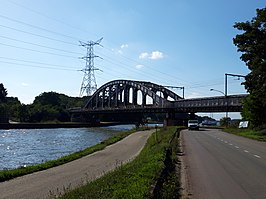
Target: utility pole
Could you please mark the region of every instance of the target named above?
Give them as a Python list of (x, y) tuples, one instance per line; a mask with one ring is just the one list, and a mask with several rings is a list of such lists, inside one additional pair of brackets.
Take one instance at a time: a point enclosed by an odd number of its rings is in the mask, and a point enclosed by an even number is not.
[(227, 98), (228, 92), (228, 80), (227, 82), (228, 76), (229, 76), (241, 78), (245, 78), (247, 76), (242, 75), (234, 74), (225, 73), (225, 95)]
[(96, 41), (88, 41), (87, 43), (83, 42), (80, 41), (80, 45), (85, 48), (86, 48), (87, 53), (86, 54), (86, 56), (80, 58), (84, 60), (85, 60), (85, 68), (80, 71), (83, 71), (84, 73), (83, 80), (81, 86), (80, 92), (80, 96), (81, 98), (84, 94), (85, 91), (86, 96), (91, 96), (93, 93), (97, 88), (96, 80), (94, 72), (95, 70), (99, 70), (99, 69), (94, 67), (94, 58), (99, 57), (99, 56), (94, 55), (94, 48), (93, 50), (94, 45), (99, 45), (103, 38), (100, 39)]
[[(226, 113), (226, 118), (228, 118), (228, 102), (227, 98), (228, 94), (228, 76), (236, 77), (241, 78), (245, 78), (245, 76), (243, 75), (235, 74), (225, 73), (225, 93), (224, 93), (226, 100), (226, 110), (227, 108)], [(228, 122), (227, 120), (227, 124), (228, 126)]]

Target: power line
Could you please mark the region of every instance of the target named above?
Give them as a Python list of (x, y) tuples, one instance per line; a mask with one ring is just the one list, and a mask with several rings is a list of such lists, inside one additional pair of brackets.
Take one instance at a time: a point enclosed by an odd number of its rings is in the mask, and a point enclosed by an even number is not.
[(0, 34), (0, 37), (6, 39), (14, 41), (23, 43), (32, 45), (45, 48), (49, 49), (63, 52), (68, 53), (80, 55), (81, 54), (76, 52), (70, 51), (65, 50), (52, 47), (47, 46), (34, 43), (20, 40), (4, 36), (1, 36)]
[(69, 42), (57, 39), (56, 39), (49, 37), (37, 34), (22, 30), (7, 26), (3, 25), (0, 24), (0, 27), (6, 28), (7, 29), (14, 30), (18, 32), (20, 32), (26, 34), (32, 35), (38, 37), (44, 38), (50, 40), (63, 43), (71, 45), (78, 46), (76, 43)]
[[(6, 16), (0, 15), (0, 17), (1, 17), (8, 20), (25, 25), (38, 29), (51, 33), (66, 37), (70, 38), (75, 39), (74, 37), (70, 36), (60, 33), (53, 31), (37, 26), (27, 23), (14, 19), (11, 18)], [(160, 71), (148, 66), (149, 65), (144, 65), (150, 68), (152, 68), (153, 71), (156, 71), (169, 77), (170, 75), (161, 71)], [(138, 64), (139, 64), (141, 63), (137, 61), (130, 58), (124, 57), (126, 56), (121, 55), (121, 57), (123, 57)], [(182, 81), (186, 81), (187, 80), (183, 80), (180, 78), (179, 78), (172, 76), (174, 79), (178, 79), (182, 80)], [(111, 51), (112, 53), (113, 51), (107, 48), (105, 48)], [(32, 11), (34, 10), (30, 9), (28, 9)], [(40, 14), (41, 13), (35, 12), (36, 13)], [(24, 7), (25, 9), (25, 6), (21, 6)], [(47, 17), (47, 15), (44, 16)]]
[(18, 66), (18, 65), (23, 66), (37, 68), (48, 69), (57, 70), (72, 71), (76, 71), (78, 70), (69, 69), (59, 68), (55, 67), (41, 66), (34, 65), (24, 64), (12, 62), (2, 61), (0, 61), (1, 63), (10, 64)]
[(78, 40), (77, 38), (67, 35), (60, 33), (50, 30), (34, 25), (27, 23), (14, 19), (11, 18), (3, 15), (0, 15), (0, 19), (1, 18), (11, 21), (27, 26), (47, 32), (61, 36), (68, 38), (75, 39), (73, 40)]
[[(12, 18), (1, 15), (0, 16), (1, 17), (5, 19), (19, 23), (25, 25), (35, 28), (39, 29), (55, 34), (62, 36), (68, 37), (71, 38), (75, 38), (64, 34), (63, 34), (53, 31), (48, 30), (44, 28), (43, 28), (30, 24), (14, 19), (12, 19)], [(168, 78), (169, 76), (169, 74), (164, 73), (153, 68), (152, 69), (153, 71), (157, 71), (162, 74), (165, 74)], [(128, 58), (124, 56), (123, 57), (131, 61), (135, 61), (134, 62), (139, 64), (141, 62), (138, 62), (132, 59)], [(173, 77), (174, 79), (178, 79), (177, 77)], [(25, 32), (24, 30), (23, 32)], [(113, 52), (112, 50), (111, 52)]]
[(153, 75), (149, 73), (145, 73), (136, 69), (133, 69), (120, 62), (116, 62), (112, 61), (113, 60), (107, 57), (109, 56), (102, 56), (104, 57), (104, 61), (105, 61), (117, 66), (122, 66), (120, 67), (127, 69), (125, 70), (130, 71), (134, 73), (138, 74), (142, 76), (148, 76), (152, 79), (156, 80), (157, 81), (158, 79), (162, 79), (160, 78), (155, 78), (155, 76), (153, 76)]
[(93, 33), (89, 32), (85, 29), (83, 29), (77, 26), (71, 25), (73, 24), (66, 23), (66, 22), (52, 17), (47, 15), (47, 14), (41, 12), (28, 7), (22, 4), (20, 4), (16, 2), (9, 0), (8, 2), (27, 10), (41, 16), (53, 21), (57, 21), (55, 22), (60, 23), (71, 28), (75, 30), (78, 30), (84, 33), (85, 32), (92, 34), (94, 34), (94, 36), (97, 36)]
[(30, 51), (40, 53), (49, 54), (51, 55), (64, 57), (69, 58), (75, 58), (75, 59), (78, 57), (64, 55), (60, 54), (53, 53), (45, 51), (36, 50), (27, 48), (21, 47), (16, 46), (2, 43), (0, 43), (0, 45), (6, 46), (19, 49)]
[(0, 59), (10, 60), (15, 61), (27, 63), (31, 63), (40, 65), (53, 66), (59, 67), (67, 69), (73, 69), (74, 71), (74, 67), (67, 66), (63, 65), (54, 64), (39, 62), (25, 60), (13, 58), (5, 57), (0, 57)]
[[(136, 63), (134, 64), (144, 65), (144, 66), (149, 68), (153, 70), (154, 71), (167, 76), (168, 77), (170, 77), (176, 80), (177, 79), (181, 80), (182, 81), (190, 83), (186, 80), (184, 80), (181, 78), (174, 76), (171, 75), (156, 69), (155, 68), (150, 66), (146, 64), (144, 64), (138, 61), (131, 58), (125, 56), (119, 53), (118, 55), (130, 61)], [(113, 50), (109, 48), (104, 47), (106, 48), (104, 49), (110, 50), (108, 51), (113, 52)]]
[(160, 79), (162, 80), (161, 75), (160, 77), (149, 73), (146, 73), (142, 71), (135, 68), (135, 65), (134, 68), (128, 66), (128, 64), (121, 61), (117, 61), (108, 56), (104, 54), (98, 53), (99, 54), (104, 58), (104, 60), (108, 62), (117, 66), (120, 66), (124, 68), (129, 71), (133, 71), (132, 72), (151, 77), (152, 79), (156, 78), (155, 82), (156, 80), (157, 82), (159, 78)]
[[(65, 50), (58, 49), (54, 48), (41, 45), (37, 44), (34, 44), (29, 42), (25, 42), (20, 40), (14, 39), (8, 37), (2, 36), (4, 38), (10, 39), (21, 42), (33, 45), (47, 48), (55, 50), (57, 50), (65, 52)], [(3, 27), (18, 31), (29, 34), (36, 36), (38, 36), (48, 39), (55, 40), (55, 39), (40, 35), (24, 31), (20, 30), (5, 26), (1, 26)], [(40, 51), (39, 50), (35, 50), (19, 47), (14, 46), (7, 44), (1, 44), (4, 45), (11, 47), (18, 48), (26, 50), (29, 50), (37, 52), (46, 53), (54, 55), (58, 55), (59, 54), (57, 54), (53, 53)], [(61, 40), (57, 40), (56, 38), (56, 41), (59, 41), (65, 43), (69, 43)], [(71, 52), (72, 53), (78, 54), (79, 53)], [(124, 66), (123, 64), (123, 67), (127, 65), (126, 63)], [(138, 71), (138, 73), (139, 73), (141, 74), (142, 73)], [(112, 60), (115, 60), (111, 58), (109, 58)], [(132, 69), (129, 70), (133, 71)], [(62, 55), (60, 55), (58, 56), (62, 56)], [(71, 44), (73, 44), (72, 42)], [(67, 52), (69, 52), (68, 50)], [(63, 57), (64, 56), (65, 56), (64, 54)], [(112, 63), (114, 63), (113, 61)], [(134, 72), (136, 72), (135, 70)], [(151, 77), (153, 77), (152, 75)]]
[[(7, 20), (22, 24), (33, 28), (42, 30), (51, 33), (59, 35), (65, 37), (73, 39), (75, 39), (75, 37), (74, 37), (60, 33), (53, 31), (37, 26), (30, 24), (14, 19), (1, 15), (0, 16), (0, 17), (4, 18)], [(0, 25), (2, 27), (10, 29), (17, 31), (35, 36), (36, 36), (51, 40), (64, 43), (73, 45), (77, 46), (77, 44), (56, 39), (33, 33), (22, 30), (20, 30), (10, 27), (2, 25)], [(156, 69), (146, 64), (143, 64), (144, 65), (150, 68), (154, 71), (164, 75), (169, 78), (170, 77), (175, 80), (178, 79), (187, 82), (189, 81), (187, 81), (172, 75), (166, 73)], [(27, 50), (32, 50), (30, 51), (45, 53), (59, 56), (63, 56), (66, 57), (65, 55), (61, 55), (53, 53), (40, 51), (29, 49), (18, 47), (15, 48), (17, 48)], [(117, 54), (127, 60), (128, 60), (137, 64), (142, 64), (141, 62), (135, 60), (127, 57), (121, 54)], [(31, 45), (34, 45), (54, 50), (58, 50), (63, 51), (59, 49), (58, 49), (31, 43)], [(64, 24), (74, 28), (74, 27), (61, 21), (53, 19), (45, 14), (45, 18), (46, 17)], [(147, 73), (144, 73), (138, 70), (134, 70), (130, 68), (129, 71), (133, 71), (139, 74), (143, 74), (147, 75)], [(194, 85), (195, 86), (191, 86), (188, 88), (193, 88), (206, 87), (206, 85), (203, 86), (199, 85)], [(117, 63), (122, 63), (117, 65), (123, 65), (124, 69), (129, 64), (124, 64), (124, 63), (120, 61)], [(118, 62), (114, 59), (112, 58), (108, 58), (112, 60), (113, 61), (108, 61), (111, 63)], [(4, 44), (0, 44), (11, 47), (15, 47), (10, 45)], [(115, 53), (113, 51), (107, 48), (105, 48), (113, 53)], [(154, 75), (149, 74), (150, 75), (154, 80)], [(156, 76), (160, 78), (158, 79), (164, 79), (160, 77), (162, 76)], [(30, 10), (34, 12), (34, 10), (30, 9), (28, 10)], [(193, 85), (194, 84), (190, 82), (189, 83)], [(21, 42), (26, 43), (28, 42), (25, 42), (21, 41)], [(23, 6), (21, 6), (25, 8), (27, 7)], [(39, 13), (39, 14), (44, 15), (44, 14)], [(30, 44), (29, 41), (28, 44)], [(69, 53), (71, 52), (66, 52)]]

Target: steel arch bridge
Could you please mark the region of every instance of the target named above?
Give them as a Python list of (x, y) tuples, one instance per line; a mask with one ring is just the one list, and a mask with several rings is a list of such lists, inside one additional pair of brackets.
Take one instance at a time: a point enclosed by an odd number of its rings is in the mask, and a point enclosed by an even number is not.
[(133, 122), (141, 119), (144, 113), (167, 113), (168, 117), (174, 119), (176, 113), (186, 113), (209, 112), (240, 112), (242, 109), (242, 99), (248, 95), (241, 95), (219, 96), (189, 99), (184, 99), (170, 90), (160, 85), (153, 83), (144, 81), (122, 80), (114, 80), (103, 85), (98, 89), (94, 93), (83, 108), (74, 109), (70, 110), (73, 117), (80, 115), (82, 120), (86, 120), (87, 121), (94, 120), (100, 117), (106, 117), (110, 120), (115, 121), (120, 121), (124, 120)]
[(181, 97), (170, 90), (160, 85), (154, 83), (142, 81), (122, 80), (115, 80), (105, 84), (98, 89), (91, 97), (85, 106), (85, 109), (100, 110), (114, 108), (147, 107), (145, 106), (154, 107), (161, 107), (165, 104), (170, 100), (175, 101), (182, 99)]

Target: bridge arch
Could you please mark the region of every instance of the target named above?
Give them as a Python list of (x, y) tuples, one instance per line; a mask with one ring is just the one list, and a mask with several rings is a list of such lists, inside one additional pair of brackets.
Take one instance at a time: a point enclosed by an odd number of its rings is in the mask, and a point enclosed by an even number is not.
[(168, 101), (169, 97), (175, 101), (182, 99), (180, 96), (168, 89), (160, 85), (149, 82), (142, 81), (124, 80), (115, 80), (107, 83), (103, 85), (98, 89), (96, 91), (91, 97), (86, 104), (84, 108), (87, 109), (105, 109), (118, 107), (133, 106), (141, 107), (150, 106), (159, 107)]

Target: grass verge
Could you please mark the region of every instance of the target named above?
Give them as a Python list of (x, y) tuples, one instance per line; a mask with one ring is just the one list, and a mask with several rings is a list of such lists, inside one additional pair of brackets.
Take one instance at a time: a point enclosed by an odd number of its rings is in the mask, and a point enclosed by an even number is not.
[(176, 129), (176, 127), (161, 128), (158, 132), (152, 134), (140, 154), (132, 161), (124, 165), (119, 167), (114, 171), (107, 173), (102, 177), (94, 181), (90, 182), (86, 185), (71, 191), (60, 197), (64, 199), (100, 198), (179, 198), (178, 194), (180, 186), (179, 183), (179, 175), (176, 171), (177, 159), (176, 153), (179, 151), (178, 142), (178, 136), (181, 129)]
[(266, 129), (260, 130), (258, 131), (250, 129), (246, 129), (232, 128), (227, 128), (223, 129), (223, 131), (240, 136), (241, 136), (252, 139), (260, 141), (266, 142)]
[[(21, 176), (35, 172), (47, 169), (64, 164), (95, 152), (103, 149), (107, 146), (119, 141), (132, 133), (136, 132), (136, 129), (132, 129), (132, 130), (124, 132), (118, 133), (114, 136), (98, 144), (78, 152), (65, 156), (62, 157), (56, 160), (47, 161), (47, 162), (40, 164), (31, 166), (16, 168), (18, 169), (5, 170), (1, 170), (0, 173), (0, 182), (1, 182), (15, 178)], [(138, 131), (141, 130), (145, 130), (143, 129), (138, 129)]]

